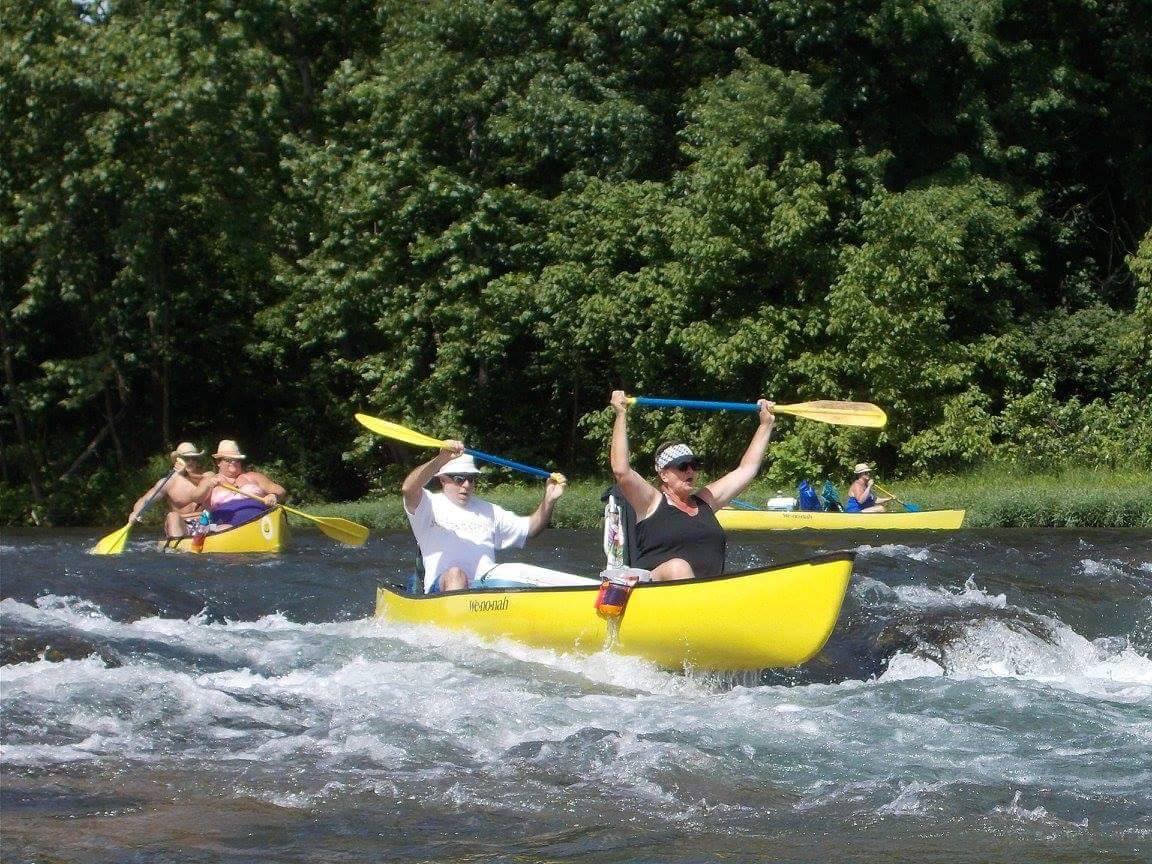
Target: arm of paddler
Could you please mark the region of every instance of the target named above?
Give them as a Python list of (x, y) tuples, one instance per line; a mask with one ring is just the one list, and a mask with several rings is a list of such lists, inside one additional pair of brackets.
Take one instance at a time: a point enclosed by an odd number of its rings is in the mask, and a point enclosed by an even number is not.
[(738, 466), (732, 471), (708, 484), (704, 489), (711, 494), (713, 509), (721, 509), (742, 493), (757, 476), (763, 461), (774, 425), (775, 416), (772, 410), (774, 403), (768, 400), (761, 399), (757, 402), (760, 421)]
[(530, 515), (528, 537), (534, 537), (541, 533), (545, 528), (549, 527), (555, 503), (564, 492), (566, 481), (563, 480), (562, 475), (555, 475), (547, 480), (544, 495), (538, 508)]
[(615, 483), (637, 515), (637, 519), (642, 519), (651, 515), (659, 505), (661, 494), (636, 471), (630, 466), (630, 456), (627, 432), (627, 418), (628, 398), (623, 390), (617, 390), (612, 393), (610, 404), (616, 413), (614, 421), (610, 450), (610, 459)]
[(262, 499), (267, 506), (271, 507), (283, 502), (286, 497), (286, 491), (284, 487), (269, 478), (263, 473), (256, 471), (247, 472), (247, 477), (258, 485), (264, 494)]
[(418, 466), (408, 474), (402, 484), (402, 492), (406, 511), (410, 514), (415, 513), (420, 503), (424, 487), (436, 476), (440, 468), (453, 459), (464, 454), (465, 449), (463, 443), (457, 440), (445, 440), (438, 454), (430, 460)]

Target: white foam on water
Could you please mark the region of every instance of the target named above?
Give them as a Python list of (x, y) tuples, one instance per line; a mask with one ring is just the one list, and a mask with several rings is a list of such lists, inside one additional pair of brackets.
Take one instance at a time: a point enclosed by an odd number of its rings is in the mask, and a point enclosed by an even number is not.
[(1008, 604), (1004, 594), (991, 595), (979, 588), (970, 576), (961, 590), (953, 592), (944, 587), (931, 587), (914, 585), (900, 586), (893, 589), (901, 602), (910, 607), (924, 609), (959, 608), (978, 606), (1000, 609), (1006, 608)]
[(1080, 561), (1081, 574), (1089, 578), (1112, 577), (1122, 577), (1128, 574), (1121, 562), (1113, 560), (1106, 560), (1100, 561), (1086, 558)]
[(931, 659), (900, 652), (889, 658), (887, 668), (878, 679), (886, 682), (943, 676), (947, 673), (943, 666)]
[(1013, 817), (1022, 821), (1046, 821), (1049, 817), (1048, 811), (1044, 807), (1040, 806), (1030, 810), (1021, 804), (1022, 793), (1017, 789), (1011, 803), (1005, 807), (994, 807), (995, 812), (1007, 813)]
[(876, 812), (881, 815), (919, 815), (930, 811), (936, 807), (932, 800), (927, 800), (932, 793), (938, 792), (951, 784), (945, 782), (927, 783), (916, 781), (912, 781), (902, 786), (896, 798), (878, 808)]
[[(1012, 617), (984, 617), (967, 623), (962, 637), (939, 648), (943, 662), (904, 653), (893, 656), (880, 679), (890, 681), (945, 675), (956, 678), (1013, 677), (1046, 682), (1088, 695), (1127, 702), (1152, 699), (1152, 659), (1141, 655), (1125, 640), (1110, 639), (1088, 640), (1056, 618), (1029, 613), (1038, 626), (1030, 627)], [(953, 593), (943, 589), (903, 586), (895, 589), (902, 602), (918, 609), (981, 607), (999, 610), (1009, 610), (1004, 594), (988, 595), (970, 578), (961, 591)]]
[(902, 544), (886, 544), (875, 546), (868, 544), (857, 546), (855, 552), (862, 558), (866, 558), (878, 555), (883, 557), (894, 558), (906, 558), (921, 562), (930, 561), (931, 554), (929, 549), (925, 547), (912, 547)]
[[(899, 654), (878, 681), (786, 687), (716, 687), (708, 677), (667, 673), (641, 660), (601, 652), (589, 655), (536, 649), (508, 640), (486, 641), (472, 634), (373, 619), (341, 623), (299, 624), (277, 614), (251, 621), (151, 618), (119, 623), (78, 598), (55, 597), (31, 605), (0, 601), (0, 614), (41, 626), (65, 627), (115, 640), (144, 640), (197, 652), (193, 663), (132, 649), (120, 667), (93, 657), (56, 663), (39, 660), (3, 668), (4, 705), (26, 709), (0, 755), (7, 765), (42, 766), (80, 761), (133, 762), (220, 772), (245, 797), (294, 810), (366, 793), (387, 801), (418, 800), (426, 807), (498, 807), (529, 815), (557, 806), (557, 788), (570, 806), (607, 797), (687, 825), (753, 817), (709, 800), (718, 789), (775, 787), (799, 798), (795, 808), (843, 805), (885, 815), (930, 816), (934, 803), (972, 770), (999, 784), (1035, 770), (1049, 755), (1012, 752), (1000, 732), (949, 713), (926, 715), (924, 693), (937, 687), (948, 704), (949, 678), (990, 677), (1010, 692), (1014, 676), (1042, 680), (1125, 704), (1149, 698), (1149, 661), (1111, 642), (1093, 643), (1054, 621), (1052, 643), (998, 618), (974, 620), (958, 643), (943, 647), (945, 666)], [(902, 587), (886, 594), (909, 606), (1006, 608), (1003, 596), (989, 595), (970, 582), (955, 592)]]

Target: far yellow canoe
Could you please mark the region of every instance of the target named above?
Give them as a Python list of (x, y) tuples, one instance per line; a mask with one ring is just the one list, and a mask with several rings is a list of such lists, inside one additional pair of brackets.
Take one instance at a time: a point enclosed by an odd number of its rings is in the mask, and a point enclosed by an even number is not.
[(240, 525), (206, 535), (201, 549), (196, 548), (193, 537), (184, 537), (173, 540), (162, 541), (161, 548), (166, 551), (214, 553), (279, 553), (287, 547), (290, 541), (290, 534), (286, 517), (283, 508), (277, 507), (259, 518)]
[(378, 589), (376, 616), (402, 622), (426, 624), (474, 632), (489, 638), (507, 637), (537, 647), (591, 654), (609, 647), (619, 653), (640, 657), (666, 668), (716, 671), (792, 667), (808, 661), (819, 652), (833, 632), (851, 576), (854, 553), (840, 552), (768, 568), (688, 581), (639, 584), (633, 591), (611, 646), (609, 621), (593, 609), (599, 585), (566, 587), (479, 589), (432, 595), (409, 595), (385, 586)]
[(853, 513), (810, 511), (778, 511), (725, 508), (716, 513), (721, 526), (728, 530), (776, 530), (799, 529), (834, 530), (866, 530), (889, 529), (912, 530), (953, 530), (961, 528), (966, 510), (924, 510), (913, 512)]

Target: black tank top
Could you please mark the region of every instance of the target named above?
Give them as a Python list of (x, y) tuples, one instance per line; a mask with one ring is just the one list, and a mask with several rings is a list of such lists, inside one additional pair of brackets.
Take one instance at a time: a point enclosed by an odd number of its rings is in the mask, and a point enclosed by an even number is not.
[(723, 572), (726, 554), (726, 536), (710, 506), (695, 494), (691, 498), (698, 508), (697, 516), (692, 516), (668, 503), (666, 496), (662, 494), (657, 510), (652, 515), (636, 523), (636, 537), (639, 554), (632, 566), (649, 570), (673, 558), (682, 558), (690, 564), (696, 577), (719, 575)]

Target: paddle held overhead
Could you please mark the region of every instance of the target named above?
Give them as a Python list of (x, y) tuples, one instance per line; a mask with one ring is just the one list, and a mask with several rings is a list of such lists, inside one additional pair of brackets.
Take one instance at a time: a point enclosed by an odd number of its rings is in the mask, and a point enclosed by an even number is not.
[[(354, 418), (369, 430), (382, 436), (418, 447), (442, 448), (445, 442), (390, 421), (363, 414), (357, 413)], [(535, 476), (547, 479), (552, 479), (561, 484), (567, 483), (564, 475), (516, 462), (469, 448), (465, 448), (464, 453), (486, 462), (520, 471)]]
[[(887, 419), (885, 412), (873, 403), (826, 400), (819, 400), (788, 405), (776, 404), (772, 409), (774, 413), (791, 415), (829, 424), (875, 428), (881, 428), (886, 425)], [(759, 410), (757, 403), (743, 403), (660, 398), (638, 396), (629, 398), (630, 404), (660, 408), (682, 408), (703, 410), (755, 412)]]

